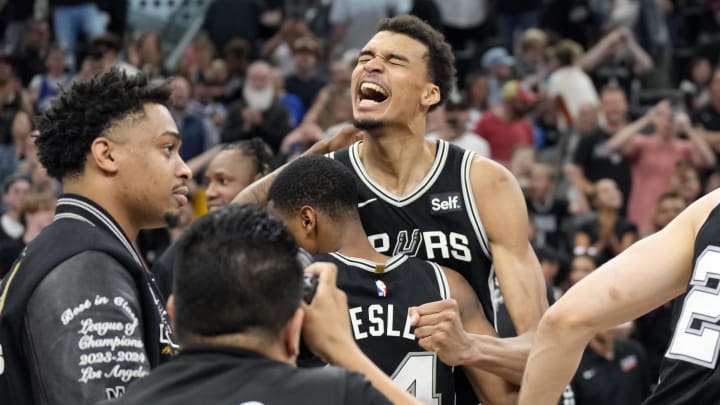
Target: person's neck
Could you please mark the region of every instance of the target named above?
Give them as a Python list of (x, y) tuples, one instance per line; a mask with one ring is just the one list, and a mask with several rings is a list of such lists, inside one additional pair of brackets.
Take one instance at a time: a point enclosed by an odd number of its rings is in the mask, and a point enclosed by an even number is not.
[(532, 192), (531, 190), (531, 194), (532, 200), (540, 204), (544, 204), (548, 201), (550, 197), (550, 193), (536, 192)]
[(27, 244), (31, 241), (42, 231), (43, 227), (40, 227), (32, 226), (30, 227), (26, 227), (25, 231), (22, 238), (24, 243)]
[(720, 97), (716, 98), (712, 98), (711, 103), (713, 107), (716, 112), (720, 113)]
[(612, 208), (608, 208), (602, 207), (597, 209), (597, 213), (598, 217), (601, 217), (605, 219), (612, 219), (616, 220), (619, 218), (619, 214), (618, 210)]
[(255, 352), (274, 360), (290, 364), (295, 365), (295, 359), (287, 354), (280, 339), (272, 339), (265, 335), (257, 336), (250, 333), (235, 333), (233, 334), (225, 334), (217, 336), (194, 336), (183, 339), (182, 346), (186, 349), (201, 346), (219, 346), (239, 348)]
[(425, 122), (416, 124), (416, 128), (386, 128), (370, 131), (370, 136), (365, 137), (359, 151), (360, 157), (370, 177), (392, 193), (398, 196), (403, 195), (419, 184), (425, 177), (434, 162), (437, 148), (435, 143), (425, 141), (424, 137), (425, 129)]
[(19, 210), (13, 209), (9, 209), (2, 215), (5, 215), (11, 219), (16, 222), (20, 222), (20, 214)]
[(132, 241), (136, 239), (142, 226), (132, 219), (133, 215), (123, 208), (115, 195), (107, 192), (107, 188), (102, 187), (89, 181), (84, 183), (69, 181), (63, 182), (63, 190), (65, 193), (74, 194), (87, 198), (103, 208), (117, 223), (128, 239)]
[(602, 125), (601, 129), (610, 135), (613, 135), (624, 127), (626, 124), (625, 122), (611, 123), (606, 122)]
[(612, 360), (614, 357), (614, 340), (609, 337), (600, 335), (596, 335), (589, 343), (590, 347), (597, 353), (601, 356), (608, 360)]
[(336, 227), (341, 230), (340, 234), (336, 237), (337, 244), (334, 250), (346, 256), (361, 258), (367, 260), (378, 263), (383, 263), (387, 261), (389, 257), (377, 252), (370, 243), (361, 223), (359, 217), (353, 217)]
[(511, 107), (504, 103), (498, 111), (498, 115), (501, 120), (508, 122), (513, 122), (520, 118), (514, 113)]
[(295, 73), (296, 77), (303, 81), (307, 81), (311, 79), (313, 77), (313, 73), (315, 73), (311, 70), (302, 70), (298, 69)]

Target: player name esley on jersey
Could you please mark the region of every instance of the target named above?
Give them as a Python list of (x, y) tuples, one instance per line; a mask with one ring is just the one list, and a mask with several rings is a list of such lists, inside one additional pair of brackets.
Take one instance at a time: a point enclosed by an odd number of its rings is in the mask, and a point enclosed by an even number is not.
[(380, 304), (373, 304), (368, 306), (358, 306), (349, 309), (350, 319), (355, 340), (361, 340), (370, 337), (390, 336), (391, 337), (400, 337), (411, 340), (415, 340), (415, 336), (411, 331), (410, 319), (407, 315), (402, 317), (397, 314), (393, 304), (382, 305)]

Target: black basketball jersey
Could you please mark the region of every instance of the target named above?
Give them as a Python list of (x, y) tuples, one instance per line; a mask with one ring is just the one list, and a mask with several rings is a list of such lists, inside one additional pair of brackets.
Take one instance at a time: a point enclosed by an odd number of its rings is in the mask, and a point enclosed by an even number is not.
[(406, 389), (425, 405), (452, 405), (454, 401), (453, 369), (441, 362), (435, 353), (426, 351), (420, 347), (414, 335), (407, 316), (409, 307), (449, 298), (450, 292), (446, 277), (439, 265), (403, 255), (396, 255), (382, 265), (358, 258), (344, 256), (338, 253), (333, 253), (316, 256), (315, 261), (329, 261), (338, 265), (337, 286), (347, 294), (349, 311), (353, 335), (361, 350), (400, 386)]
[(368, 175), (359, 157), (359, 141), (348, 148), (328, 155), (349, 167), (358, 177), (359, 210), (363, 226), (376, 250), (387, 255), (405, 254), (429, 260), (457, 271), (462, 274), (478, 295), (487, 319), (496, 324), (497, 297), (501, 294), (496, 286), (488, 239), (476, 207), (470, 180), (470, 170), (475, 154), (438, 139), (435, 160), (425, 179), (410, 192), (402, 196), (395, 196), (385, 190)]
[(695, 239), (693, 270), (686, 293), (675, 301), (673, 320), (675, 330), (661, 367), (660, 382), (655, 391), (643, 405), (658, 404), (673, 405), (720, 404), (720, 371), (718, 367), (718, 355), (720, 345), (720, 204), (712, 210)]

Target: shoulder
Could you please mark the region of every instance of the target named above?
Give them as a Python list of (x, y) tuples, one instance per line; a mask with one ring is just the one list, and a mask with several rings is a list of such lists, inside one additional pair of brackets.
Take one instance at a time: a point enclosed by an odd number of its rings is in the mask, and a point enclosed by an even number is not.
[(483, 157), (475, 155), (472, 162), (470, 173), (472, 183), (472, 187), (475, 192), (482, 191), (483, 195), (487, 196), (494, 191), (504, 190), (510, 187), (519, 189), (516, 179), (508, 169), (501, 164), (493, 160)]
[(312, 385), (326, 391), (331, 387), (335, 387), (337, 393), (342, 403), (347, 405), (360, 404), (390, 404), (390, 402), (365, 379), (363, 375), (355, 372), (351, 372), (338, 367), (330, 366), (329, 367), (310, 369), (300, 369), (297, 371), (305, 376), (308, 380), (308, 385), (302, 388), (311, 390)]

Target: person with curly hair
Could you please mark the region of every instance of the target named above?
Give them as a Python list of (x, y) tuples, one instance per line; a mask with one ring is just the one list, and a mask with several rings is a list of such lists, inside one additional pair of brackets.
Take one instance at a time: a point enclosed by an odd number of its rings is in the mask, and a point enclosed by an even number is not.
[(141, 229), (162, 227), (187, 204), (188, 183), (192, 174), (179, 155), (180, 135), (167, 106), (171, 90), (167, 84), (154, 84), (143, 74), (130, 77), (115, 68), (108, 72), (63, 90), (59, 97), (39, 119), (37, 143), (39, 159), (49, 175), (61, 181), (64, 194), (58, 198), (54, 222), (32, 240), (0, 285), (0, 395), (6, 403), (92, 403), (121, 396), (129, 383), (148, 374), (150, 370), (174, 356), (178, 349), (168, 322), (164, 301), (146, 267), (132, 243)]

